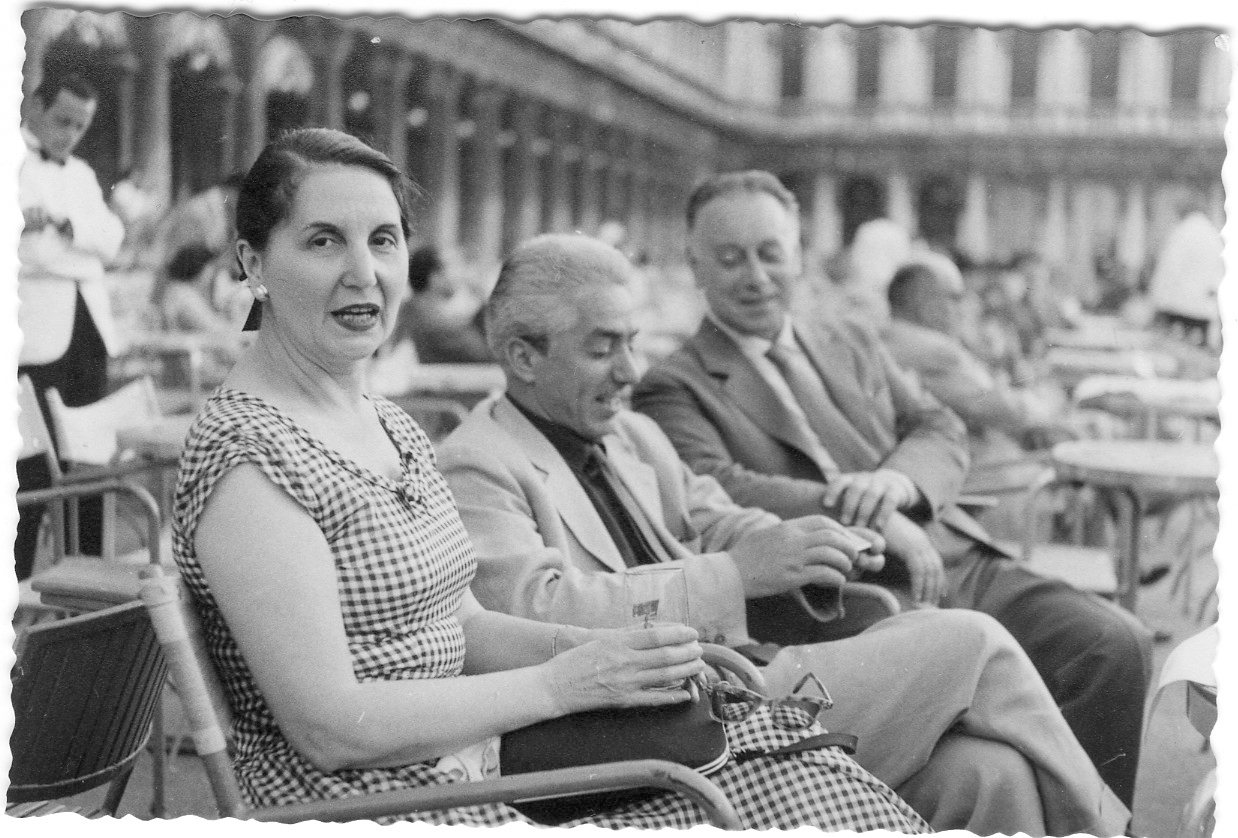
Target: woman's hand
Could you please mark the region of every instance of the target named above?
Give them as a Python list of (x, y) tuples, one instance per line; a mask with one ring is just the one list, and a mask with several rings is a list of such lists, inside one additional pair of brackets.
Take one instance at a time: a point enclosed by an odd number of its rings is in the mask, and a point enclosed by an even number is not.
[[(547, 670), (552, 692), (563, 714), (598, 708), (668, 705), (689, 700), (693, 696), (686, 686), (679, 686), (705, 669), (695, 628), (679, 625), (662, 625), (644, 629), (600, 631), (593, 632), (595, 639), (560, 654), (543, 665)], [(664, 688), (668, 684), (676, 684), (674, 688)]]

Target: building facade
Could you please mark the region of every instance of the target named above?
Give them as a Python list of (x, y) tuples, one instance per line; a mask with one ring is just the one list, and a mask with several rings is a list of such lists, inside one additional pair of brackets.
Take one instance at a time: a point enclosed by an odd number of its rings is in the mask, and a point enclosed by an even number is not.
[(681, 262), (683, 202), (697, 179), (721, 168), (760, 167), (776, 171), (801, 199), (807, 244), (821, 258), (840, 251), (865, 219), (888, 216), (925, 240), (978, 262), (999, 261), (1024, 250), (1042, 254), (1085, 296), (1099, 257), (1110, 258), (1134, 273), (1143, 269), (1185, 200), (1196, 201), (1221, 223), (1225, 109), (1230, 97), (1231, 47), (1227, 34), (1203, 29), (1165, 33), (1057, 28), (1033, 32), (954, 25), (789, 25), (737, 20), (712, 27), (675, 19), (636, 24), (620, 20), (465, 21), (298, 17), (271, 20), (180, 12), (139, 16), (116, 12), (37, 9), (22, 15), (27, 44), (23, 89), (27, 96), (57, 61), (89, 68), (102, 93), (100, 116), (78, 152), (94, 166), (106, 188), (126, 176), (170, 205), (247, 166), (267, 140), (288, 126), (323, 125), (355, 132), (389, 153), (426, 191), (418, 237), (458, 251), (482, 272), (492, 269), (514, 243), (541, 231), (597, 231), (608, 221), (626, 228), (626, 248), (656, 266)]

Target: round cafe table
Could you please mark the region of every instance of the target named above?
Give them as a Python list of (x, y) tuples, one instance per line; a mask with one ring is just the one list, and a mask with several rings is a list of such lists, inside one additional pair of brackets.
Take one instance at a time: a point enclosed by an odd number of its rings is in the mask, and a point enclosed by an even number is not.
[(1179, 371), (1179, 362), (1172, 354), (1154, 349), (1146, 349), (1115, 351), (1108, 349), (1065, 347), (1050, 347), (1044, 355), (1043, 363), (1053, 377), (1070, 391), (1086, 378), (1097, 375), (1114, 375), (1146, 378), (1161, 377), (1167, 378), (1176, 376)]
[(1202, 427), (1208, 423), (1219, 424), (1220, 383), (1217, 379), (1202, 379), (1142, 378), (1137, 376), (1099, 375), (1082, 380), (1075, 388), (1073, 398), (1076, 406), (1095, 408), (1141, 422), (1146, 438), (1155, 438), (1163, 420), (1174, 417), (1187, 420), (1194, 424), (1198, 443)]
[(1218, 495), (1219, 461), (1212, 445), (1148, 440), (1081, 440), (1060, 443), (1052, 449), (1051, 460), (1059, 479), (1091, 486), (1125, 501), (1117, 505), (1120, 511), (1120, 528), (1125, 522), (1126, 542), (1118, 556), (1118, 601), (1133, 612), (1137, 600), (1142, 519), (1146, 499), (1151, 496), (1171, 496), (1181, 500)]
[(173, 414), (121, 429), (116, 433), (119, 449), (132, 451), (159, 464), (175, 465), (178, 461), (186, 437), (194, 416), (190, 414)]

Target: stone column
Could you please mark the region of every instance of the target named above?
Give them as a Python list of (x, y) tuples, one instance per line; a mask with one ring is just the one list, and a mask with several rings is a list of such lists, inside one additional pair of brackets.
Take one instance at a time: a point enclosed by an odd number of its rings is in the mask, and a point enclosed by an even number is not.
[(408, 154), (407, 137), (407, 120), (406, 103), (408, 87), (414, 64), (413, 58), (409, 53), (401, 52), (390, 58), (387, 68), (390, 80), (384, 96), (383, 122), (379, 129), (385, 133), (388, 153), (394, 163), (403, 171), (407, 171)]
[(266, 22), (255, 22), (241, 16), (225, 17), (224, 22), (232, 46), (233, 66), (239, 85), (239, 95), (234, 97), (231, 121), (236, 137), (234, 141), (234, 155), (230, 162), (235, 169), (247, 170), (262, 149), (266, 132), (265, 109), (265, 93), (256, 82), (260, 54), (268, 32)]
[(538, 136), (540, 105), (536, 101), (522, 98), (516, 102), (513, 129), (516, 135), (511, 157), (512, 165), (509, 171), (504, 172), (504, 176), (509, 182), (509, 187), (517, 197), (514, 208), (514, 216), (504, 221), (512, 240), (506, 244), (510, 246), (537, 235), (540, 225), (540, 194), (545, 185), (541, 183), (539, 160), (539, 150), (545, 153), (550, 149), (539, 149), (539, 145), (548, 145), (544, 139)]
[(310, 54), (316, 76), (314, 89), (310, 94), (312, 120), (319, 126), (342, 130), (344, 125), (344, 101), (341, 72), (354, 43), (350, 37), (340, 36), (323, 39)]
[(503, 101), (503, 92), (491, 86), (478, 91), (476, 98), (476, 129), (472, 139), (478, 147), (477, 170), (466, 174), (478, 185), (479, 205), (465, 210), (477, 213), (477, 230), (476, 254), (482, 265), (496, 264), (500, 259), (503, 218), (503, 182), (502, 151), (498, 143), (500, 128), (500, 112)]
[(960, 105), (966, 108), (992, 113), (1004, 111), (1010, 106), (1010, 64), (1008, 50), (1004, 48), (1002, 34), (983, 28), (973, 28), (964, 31), (960, 44), (958, 97)]
[(641, 136), (633, 136), (628, 146), (628, 167), (630, 172), (629, 185), (630, 194), (627, 217), (625, 222), (628, 230), (629, 246), (633, 252), (649, 251), (649, 221), (647, 196), (650, 190), (650, 176), (647, 158), (647, 140)]
[(963, 211), (959, 223), (957, 246), (973, 260), (982, 261), (990, 257), (989, 226), (989, 183), (984, 175), (973, 172), (968, 176)]
[[(1208, 44), (1201, 61), (1200, 95), (1199, 100), (1201, 109), (1225, 109), (1230, 101), (1232, 69), (1228, 53), (1219, 48), (1213, 42)], [(1230, 34), (1230, 51), (1238, 49), (1238, 44)]]
[(134, 115), (135, 149), (135, 165), (143, 174), (143, 186), (156, 192), (161, 200), (170, 203), (172, 199), (171, 182), (170, 104), (169, 100), (170, 70), (166, 47), (170, 40), (171, 17), (157, 18), (152, 31), (144, 27), (135, 30), (135, 52), (140, 63), (133, 95), (143, 104)]
[(1122, 33), (1118, 97), (1122, 109), (1148, 115), (1165, 111), (1168, 106), (1168, 80), (1169, 76), (1164, 46), (1161, 39), (1136, 30)]
[(1068, 233), (1067, 228), (1067, 191), (1065, 181), (1060, 178), (1054, 178), (1048, 183), (1044, 230), (1041, 240), (1040, 255), (1052, 265), (1063, 266), (1066, 258)]
[(1133, 278), (1141, 271), (1147, 258), (1147, 195), (1145, 182), (1136, 179), (1128, 185), (1125, 197), (1125, 208), (1121, 226), (1119, 230), (1116, 256), (1127, 275)]
[(447, 64), (435, 63), (430, 69), (427, 129), (428, 138), (426, 182), (423, 186), (432, 197), (432, 204), (429, 214), (428, 238), (444, 252), (454, 248), (458, 239), (459, 195), (459, 149), (456, 128), (461, 75)]
[(1037, 92), (1037, 105), (1064, 112), (1082, 112), (1087, 108), (1090, 92), (1089, 84), (1090, 70), (1081, 39), (1083, 31), (1075, 28), (1046, 31), (1039, 69)]
[(549, 229), (554, 232), (565, 232), (571, 229), (572, 224), (571, 211), (571, 185), (568, 178), (567, 159), (572, 153), (579, 153), (579, 148), (569, 153), (568, 149), (571, 139), (569, 132), (568, 117), (558, 110), (551, 115), (551, 145), (550, 154), (553, 161), (550, 174), (550, 182), (543, 186), (551, 191), (551, 207)]
[(887, 213), (889, 218), (901, 226), (912, 239), (916, 238), (919, 232), (917, 215), (911, 191), (911, 187), (907, 172), (896, 164), (887, 177)]
[(1083, 182), (1075, 182), (1067, 187), (1068, 218), (1065, 267), (1073, 291), (1083, 299), (1093, 298), (1095, 289), (1095, 272), (1094, 247), (1097, 206), (1096, 190), (1094, 184)]
[(836, 23), (810, 30), (806, 61), (805, 98), (814, 105), (822, 105), (832, 109), (847, 109), (855, 103), (855, 36), (852, 27), (846, 24)]
[(600, 222), (601, 173), (606, 157), (604, 150), (603, 128), (592, 120), (581, 116), (581, 130), (577, 133), (577, 141), (580, 152), (580, 169), (582, 181), (579, 229), (590, 236), (596, 232)]
[(604, 172), (605, 180), (604, 192), (606, 199), (600, 208), (602, 222), (614, 221), (625, 225), (627, 197), (624, 193), (630, 186), (629, 168), (626, 153), (627, 137), (612, 125), (607, 131), (607, 139), (605, 144), (607, 159), (607, 166)]
[(842, 222), (837, 203), (837, 178), (831, 173), (819, 171), (814, 178), (813, 187), (813, 214), (808, 229), (809, 236), (808, 249), (822, 257), (827, 257), (842, 249)]
[(885, 29), (886, 41), (881, 57), (880, 100), (883, 104), (917, 107), (927, 107), (931, 97), (931, 62), (924, 29), (901, 26), (892, 26)]

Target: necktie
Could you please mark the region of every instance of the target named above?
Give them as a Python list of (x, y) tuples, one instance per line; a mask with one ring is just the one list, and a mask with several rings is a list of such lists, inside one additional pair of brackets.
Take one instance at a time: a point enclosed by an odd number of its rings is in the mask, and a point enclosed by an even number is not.
[(613, 468), (600, 445), (592, 445), (584, 466), (584, 473), (592, 480), (605, 484), (619, 503), (619, 508), (610, 510), (614, 517), (630, 524), (625, 529), (634, 535), (631, 546), (638, 555), (630, 557), (625, 556), (625, 561), (631, 558), (635, 564), (646, 564), (672, 561), (671, 557), (636, 499)]
[(827, 476), (841, 471), (832, 458), (831, 452), (846, 450), (840, 447), (851, 443), (850, 421), (837, 407), (808, 358), (801, 353), (774, 343), (766, 355), (783, 377), (805, 416), (811, 430), (823, 449), (821, 454), (829, 458), (829, 462), (819, 464)]

